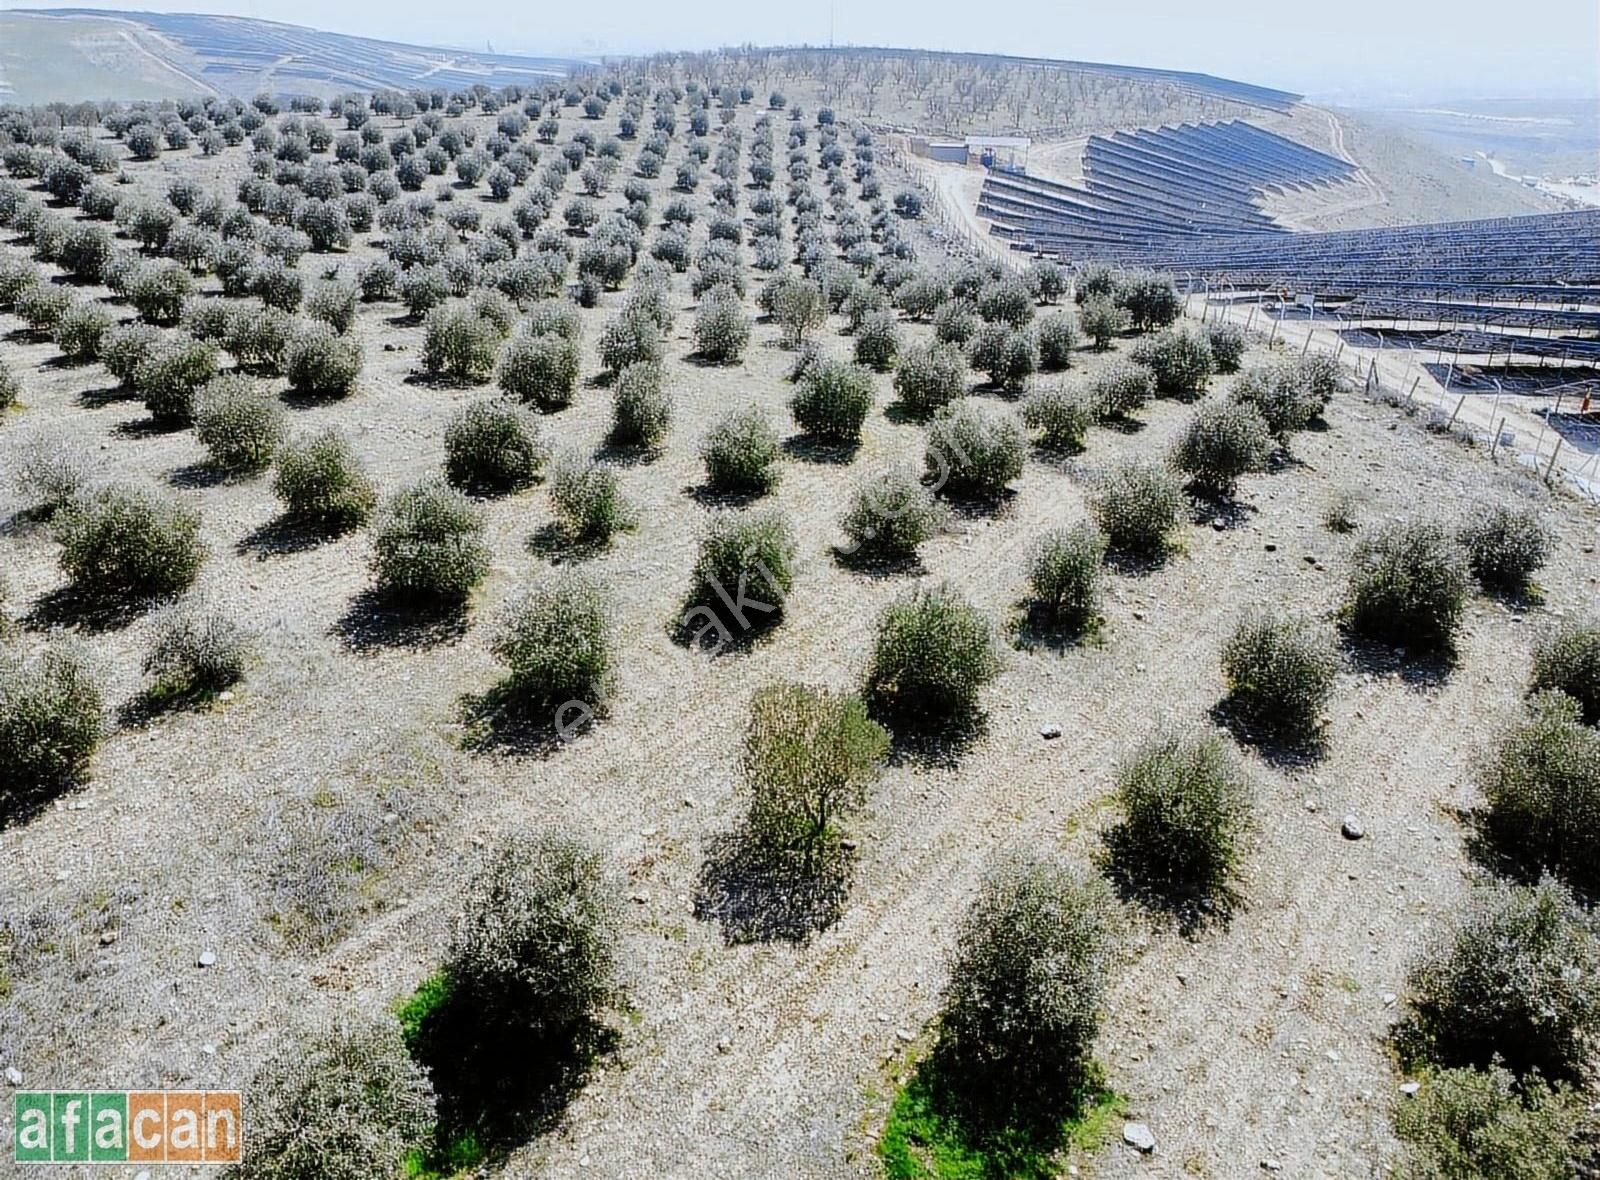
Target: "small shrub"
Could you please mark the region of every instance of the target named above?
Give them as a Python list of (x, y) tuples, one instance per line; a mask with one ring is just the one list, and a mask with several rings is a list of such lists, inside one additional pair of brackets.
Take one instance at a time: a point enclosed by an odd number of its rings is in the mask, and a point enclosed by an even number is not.
[(790, 347), (798, 347), (819, 327), (826, 321), (827, 305), (821, 289), (817, 284), (808, 280), (790, 278), (783, 280), (774, 295), (770, 312), (782, 328), (784, 341)]
[[(91, 361), (97, 357), (100, 343), (115, 321), (106, 308), (94, 303), (85, 302), (72, 305), (62, 315), (54, 327), (53, 339), (66, 358), (79, 363)], [(4, 394), (0, 391), (0, 409), (6, 404)]]
[(1280, 359), (1253, 366), (1237, 378), (1230, 393), (1231, 400), (1254, 407), (1281, 443), (1295, 432), (1305, 429), (1322, 414), (1332, 393), (1333, 385), (1320, 383), (1318, 376), (1321, 370), (1312, 363), (1319, 358), (1306, 357), (1297, 359)]
[(19, 380), (9, 367), (0, 362), (0, 413), (16, 405), (20, 401), (21, 385)]
[(165, 265), (150, 264), (137, 267), (127, 285), (126, 297), (143, 319), (154, 325), (169, 326), (177, 323), (181, 315), (184, 302), (193, 292), (194, 284), (188, 269), (175, 264)]
[(552, 505), (568, 535), (581, 542), (605, 545), (614, 533), (633, 527), (635, 516), (624, 497), (615, 471), (577, 455), (566, 455), (554, 465), (550, 490)]
[(1225, 374), (1235, 373), (1239, 370), (1247, 345), (1247, 338), (1243, 328), (1227, 322), (1214, 322), (1206, 325), (1206, 335), (1211, 348), (1217, 372)]
[(1479, 774), (1486, 803), (1485, 828), (1501, 850), (1522, 864), (1545, 869), (1582, 884), (1600, 882), (1600, 732), (1582, 723), (1579, 703), (1562, 693), (1550, 690), (1533, 696), (1523, 717), (1500, 735)]
[(91, 467), (86, 453), (77, 441), (64, 434), (38, 433), (23, 439), (11, 453), (10, 478), (24, 501), (41, 516), (50, 517), (78, 496), (90, 482)]
[(1351, 629), (1360, 634), (1420, 650), (1449, 649), (1464, 609), (1470, 574), (1466, 553), (1442, 526), (1421, 520), (1388, 526), (1359, 540), (1352, 561), (1344, 612)]
[(153, 622), (154, 637), (142, 663), (143, 671), (161, 693), (190, 694), (213, 692), (226, 689), (243, 678), (253, 645), (251, 635), (228, 615), (200, 603), (181, 602), (164, 609)]
[(879, 619), (863, 695), (878, 710), (913, 728), (934, 728), (961, 722), (976, 711), (979, 690), (999, 673), (995, 634), (990, 621), (946, 582), (934, 587), (919, 588), (888, 607)]
[(192, 584), (207, 554), (199, 538), (200, 515), (180, 502), (137, 487), (112, 484), (67, 505), (56, 517), (56, 536), (61, 545), (60, 564), (75, 587), (92, 595), (134, 595), (148, 597), (178, 593)]
[(212, 464), (224, 470), (234, 472), (251, 472), (263, 470), (269, 465), (287, 433), (287, 418), (276, 399), (268, 391), (241, 377), (229, 375), (215, 378), (196, 393), (194, 419), (196, 438), (207, 449)]
[[(288, 312), (264, 306), (237, 305), (229, 315), (224, 345), (235, 357), (240, 367), (257, 369), (270, 374), (285, 372), (292, 345), (298, 345), (307, 327)], [(353, 355), (359, 368), (360, 348), (352, 341), (344, 351), (332, 350), (335, 360), (346, 360)], [(302, 354), (303, 360), (317, 359), (329, 350), (314, 346), (310, 352)], [(321, 334), (319, 325), (308, 336), (320, 339)]]
[(855, 489), (841, 521), (841, 527), (849, 539), (851, 552), (862, 551), (892, 559), (910, 558), (919, 546), (938, 532), (945, 524), (948, 514), (910, 470), (896, 467), (870, 478)]
[(1105, 351), (1114, 339), (1129, 330), (1130, 320), (1126, 311), (1118, 306), (1109, 298), (1097, 296), (1086, 299), (1079, 311), (1079, 322), (1083, 331), (1093, 342), (1096, 351)]
[(341, 532), (367, 522), (376, 504), (376, 493), (367, 472), (342, 434), (330, 429), (314, 435), (293, 440), (279, 449), (273, 486), (274, 494), (283, 502), (286, 515), (296, 522), (332, 532)]
[(125, 385), (132, 385), (138, 366), (155, 351), (164, 338), (159, 330), (147, 324), (134, 323), (110, 328), (101, 339), (98, 358), (111, 374)]
[(445, 475), (451, 484), (471, 491), (506, 492), (533, 484), (546, 455), (546, 447), (541, 438), (536, 418), (509, 400), (494, 399), (475, 402), (456, 413), (445, 428)]
[(1271, 451), (1271, 436), (1267, 425), (1251, 406), (1210, 399), (1197, 409), (1174, 447), (1172, 461), (1175, 467), (1190, 478), (1192, 485), (1203, 494), (1218, 499), (1231, 498), (1241, 475), (1264, 468)]
[(655, 322), (641, 311), (628, 307), (608, 322), (602, 331), (598, 347), (602, 365), (609, 372), (615, 374), (630, 365), (643, 362), (660, 363), (663, 358), (661, 330)]
[(790, 401), (790, 408), (798, 425), (808, 434), (834, 443), (853, 444), (859, 440), (861, 428), (873, 404), (873, 384), (870, 372), (853, 363), (828, 359), (812, 365), (800, 380), (799, 388)]
[(1028, 397), (1023, 408), (1023, 422), (1028, 428), (1041, 431), (1041, 445), (1054, 450), (1074, 451), (1082, 449), (1084, 437), (1095, 420), (1095, 407), (1089, 396), (1078, 390), (1064, 385), (1050, 385), (1037, 390)]
[(1534, 647), (1530, 692), (1559, 691), (1577, 702), (1584, 723), (1591, 726), (1600, 725), (1600, 624), (1586, 621), (1566, 622), (1539, 640)]
[(1101, 476), (1091, 493), (1089, 501), (1091, 512), (1113, 551), (1148, 558), (1156, 558), (1165, 552), (1179, 520), (1184, 498), (1177, 478), (1166, 466), (1133, 459), (1123, 463)]
[(721, 592), (738, 602), (747, 590), (754, 602), (746, 601), (744, 606), (758, 613), (746, 617), (745, 626), (752, 628), (776, 622), (782, 617), (785, 597), (793, 585), (798, 549), (791, 521), (781, 511), (753, 509), (741, 512), (726, 512), (715, 515), (701, 540), (693, 575), (690, 602), (716, 611), (722, 604)]
[(698, 353), (705, 360), (718, 364), (737, 363), (748, 343), (751, 333), (750, 319), (744, 312), (738, 296), (730, 287), (716, 287), (711, 290), (701, 302), (695, 321), (695, 336)]
[(854, 695), (801, 684), (776, 684), (757, 689), (752, 699), (741, 768), (749, 805), (747, 828), (752, 837), (769, 853), (798, 855), (803, 872), (812, 872), (835, 848), (842, 835), (837, 825), (865, 806), (867, 790), (889, 748), (888, 734), (868, 716), (864, 703)]
[(321, 281), (312, 286), (305, 298), (304, 311), (310, 318), (326, 323), (341, 335), (347, 334), (355, 324), (359, 300), (361, 293), (355, 284), (341, 281)]
[(1268, 735), (1294, 740), (1306, 740), (1317, 730), (1338, 669), (1338, 659), (1332, 639), (1306, 619), (1253, 614), (1245, 618), (1224, 643), (1220, 662), (1230, 702), (1242, 718)]
[(301, 326), (288, 343), (284, 361), (284, 370), (292, 389), (302, 395), (323, 398), (344, 398), (353, 392), (363, 367), (363, 352), (359, 342), (339, 335), (333, 326), (320, 322), (312, 322)]
[(1168, 734), (1142, 747), (1119, 774), (1118, 794), (1124, 819), (1107, 837), (1115, 867), (1136, 889), (1175, 899), (1216, 899), (1224, 896), (1244, 854), (1247, 839), (1255, 824), (1252, 791), (1238, 762), (1219, 735), (1191, 737)]
[(42, 335), (50, 335), (63, 317), (74, 304), (72, 293), (67, 288), (49, 283), (40, 282), (33, 285), (19, 295), (16, 301), (15, 314), (24, 321), (32, 332)]
[(501, 360), (498, 379), (500, 388), (508, 394), (534, 404), (542, 411), (552, 412), (570, 405), (576, 392), (581, 362), (578, 344), (574, 338), (553, 333), (521, 336), (512, 340)]
[(1033, 546), (1026, 559), (1029, 606), (1050, 625), (1074, 631), (1085, 629), (1096, 616), (1099, 606), (1100, 568), (1106, 552), (1106, 539), (1093, 524), (1085, 522), (1073, 527), (1048, 530)]
[(953, 344), (959, 347), (967, 345), (978, 332), (980, 320), (971, 304), (963, 300), (953, 299), (940, 305), (933, 313), (932, 318), (935, 340), (941, 343)]
[[(553, 832), (514, 835), (497, 848), (468, 884), (444, 966), (445, 985), (456, 1020), (467, 1025), (457, 1036), (434, 1040), (426, 1023), (413, 1038), (413, 1051), (432, 1069), (446, 1120), (472, 1117), (474, 1110), (450, 1111), (451, 1098), (466, 1106), (475, 1096), (491, 1102), (509, 1100), (532, 1060), (569, 1050), (605, 1005), (620, 995), (620, 901), (599, 853), (575, 838)], [(451, 1060), (444, 1055), (453, 1050), (462, 1054)]]
[(941, 410), (929, 428), (924, 463), (937, 488), (958, 496), (990, 498), (1004, 494), (1008, 484), (1020, 476), (1024, 464), (1025, 438), (1022, 424), (1010, 410), (986, 406), (972, 399), (963, 399)]
[(1039, 368), (1045, 371), (1057, 371), (1069, 368), (1073, 360), (1073, 353), (1078, 345), (1078, 328), (1069, 314), (1058, 313), (1041, 318), (1036, 327), (1039, 356)]
[(894, 375), (894, 389), (901, 403), (914, 414), (921, 416), (931, 414), (965, 395), (968, 369), (965, 357), (954, 344), (934, 344), (914, 346), (904, 353)]
[(1396, 1035), (1406, 1057), (1447, 1066), (1489, 1066), (1498, 1060), (1520, 1078), (1536, 1070), (1546, 1080), (1583, 1084), (1591, 1078), (1600, 1042), (1600, 941), (1593, 920), (1561, 885), (1549, 880), (1532, 887), (1493, 885), (1479, 888), (1458, 919), (1429, 945), (1408, 971), (1407, 1015)]
[(753, 404), (728, 414), (712, 428), (702, 444), (701, 455), (706, 467), (708, 485), (717, 492), (762, 494), (770, 490), (778, 481), (779, 439), (765, 411)]
[(425, 1068), (412, 1059), (392, 1018), (381, 1022), (330, 1027), (294, 1038), (268, 1060), (251, 1081), (250, 1131), (243, 1139), (243, 1162), (227, 1174), (231, 1180), (352, 1180), (401, 1174), (426, 1145), (434, 1122), (434, 1097)]
[(1032, 329), (1015, 329), (1002, 324), (985, 324), (978, 332), (969, 346), (969, 357), (972, 367), (987, 374), (991, 385), (999, 389), (1017, 391), (1024, 388), (1028, 378), (1039, 369), (1038, 338)]
[(1133, 359), (1149, 367), (1155, 376), (1158, 392), (1167, 396), (1190, 399), (1202, 392), (1215, 370), (1215, 361), (1207, 336), (1196, 327), (1184, 326), (1174, 329), (1169, 329), (1139, 343), (1133, 352)]
[(436, 309), (430, 313), (426, 322), (421, 360), (424, 370), (430, 377), (443, 378), (459, 384), (477, 384), (486, 381), (493, 374), (503, 335), (495, 323), (479, 315), (469, 306), (457, 305)]
[(893, 367), (901, 345), (899, 326), (893, 312), (885, 310), (868, 312), (856, 329), (854, 343), (854, 355), (856, 362), (879, 371), (886, 371)]
[(218, 353), (214, 345), (189, 338), (178, 338), (157, 346), (135, 367), (133, 383), (154, 419), (166, 426), (186, 426), (191, 422), (195, 392), (218, 374)]
[(1323, 515), (1322, 524), (1328, 531), (1340, 534), (1346, 534), (1354, 531), (1358, 526), (1358, 511), (1360, 507), (1360, 497), (1349, 490), (1337, 492), (1330, 501)]
[(1519, 1082), (1510, 1072), (1495, 1065), (1486, 1070), (1447, 1069), (1428, 1072), (1421, 1091), (1395, 1108), (1395, 1133), (1407, 1146), (1397, 1174), (1403, 1180), (1450, 1180), (1514, 1176), (1522, 1180), (1576, 1180), (1575, 1162), (1583, 1157), (1593, 1130), (1593, 1118), (1582, 1094), (1566, 1085), (1549, 1085), (1535, 1075)]
[(27, 805), (32, 792), (65, 785), (84, 772), (103, 734), (103, 695), (83, 652), (73, 646), (53, 642), (31, 660), (24, 660), (19, 645), (0, 643), (0, 768), (0, 817)]
[(1467, 555), (1473, 575), (1486, 589), (1504, 593), (1518, 593), (1526, 590), (1532, 577), (1546, 563), (1553, 541), (1552, 535), (1531, 509), (1496, 504), (1487, 506), (1462, 527), (1458, 535)]
[(427, 480), (397, 492), (387, 503), (375, 528), (372, 566), (380, 593), (406, 603), (447, 603), (463, 601), (488, 573), (490, 554), (483, 540), (484, 520), (482, 511), (471, 501), (439, 480)]
[(618, 652), (613, 604), (604, 586), (592, 576), (577, 570), (561, 570), (549, 576), (512, 600), (504, 609), (490, 650), (510, 671), (512, 690), (525, 705), (556, 708), (576, 700), (595, 713), (610, 697), (615, 688)]
[(935, 1057), (941, 1075), (956, 1085), (979, 1125), (1057, 1123), (1093, 1073), (1092, 1055), (1113, 953), (1114, 900), (1102, 881), (1054, 854), (1031, 856), (1013, 852), (1004, 855), (983, 877), (977, 896), (960, 923), (950, 977), (942, 1000)]
[(529, 336), (555, 335), (579, 343), (582, 338), (582, 322), (577, 309), (565, 300), (548, 300), (536, 304), (530, 309), (526, 318), (526, 331)]
[(670, 428), (672, 416), (672, 397), (665, 387), (663, 370), (660, 365), (646, 362), (629, 365), (618, 374), (614, 384), (612, 425), (609, 437), (614, 444), (623, 446), (654, 447), (660, 444)]

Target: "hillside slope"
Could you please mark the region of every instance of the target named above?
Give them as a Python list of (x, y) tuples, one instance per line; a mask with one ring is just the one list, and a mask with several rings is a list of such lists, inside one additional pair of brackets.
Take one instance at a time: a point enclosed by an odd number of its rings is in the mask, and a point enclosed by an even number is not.
[(0, 12), (0, 100), (25, 103), (107, 98), (153, 98), (205, 94), (308, 93), (326, 96), (343, 91), (418, 87), (457, 89), (479, 83), (494, 87), (566, 75), (570, 59), (471, 53), (349, 36), (274, 22), (226, 16), (54, 9)]

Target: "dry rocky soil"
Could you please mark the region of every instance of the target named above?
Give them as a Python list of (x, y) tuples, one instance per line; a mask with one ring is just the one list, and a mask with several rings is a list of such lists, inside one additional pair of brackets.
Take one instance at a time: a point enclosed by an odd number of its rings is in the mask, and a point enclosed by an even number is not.
[[(545, 488), (485, 502), (494, 568), (459, 625), (420, 632), (387, 626), (370, 608), (366, 533), (318, 544), (280, 543), (268, 481), (214, 479), (191, 431), (157, 432), (98, 366), (64, 367), (54, 347), (0, 318), (0, 356), (22, 377), (25, 405), (0, 422), (0, 467), (29, 431), (65, 431), (94, 455), (99, 476), (158, 484), (200, 510), (210, 555), (197, 587), (260, 633), (260, 655), (237, 692), (203, 710), (113, 723), (85, 786), (0, 834), (0, 1059), (33, 1086), (245, 1086), (260, 1059), (299, 1018), (392, 1007), (436, 967), (465, 875), (502, 833), (557, 823), (598, 842), (629, 898), (625, 945), (631, 999), (620, 1044), (552, 1132), (512, 1154), (505, 1176), (828, 1178), (877, 1174), (873, 1149), (895, 1081), (926, 1044), (957, 922), (987, 861), (1002, 847), (1058, 848), (1087, 861), (1098, 856), (1116, 769), (1136, 744), (1170, 724), (1204, 723), (1222, 693), (1217, 650), (1234, 621), (1255, 605), (1333, 614), (1360, 530), (1395, 517), (1461, 518), (1492, 502), (1538, 502), (1558, 538), (1539, 607), (1474, 599), (1453, 668), (1434, 676), (1352, 652), (1332, 701), (1325, 758), (1285, 767), (1248, 754), (1263, 821), (1246, 865), (1239, 912), (1186, 937), (1163, 918), (1130, 908), (1098, 1052), (1112, 1085), (1157, 1139), (1150, 1156), (1113, 1141), (1073, 1162), (1081, 1176), (1150, 1176), (1381, 1176), (1396, 1152), (1389, 1117), (1401, 1082), (1385, 1043), (1409, 958), (1470, 886), (1464, 825), (1479, 751), (1522, 696), (1531, 642), (1558, 617), (1596, 607), (1600, 516), (1392, 410), (1341, 392), (1321, 429), (1294, 438), (1292, 458), (1243, 482), (1234, 519), (1200, 512), (1159, 569), (1108, 573), (1104, 628), (1093, 643), (1054, 649), (1011, 641), (970, 745), (940, 756), (897, 755), (873, 789), (843, 916), (807, 941), (733, 945), (694, 905), (707, 848), (741, 817), (734, 766), (751, 691), (779, 678), (850, 687), (863, 674), (877, 613), (920, 579), (948, 579), (1013, 636), (1026, 548), (1044, 529), (1084, 518), (1087, 480), (1122, 456), (1163, 454), (1193, 407), (1157, 400), (1130, 430), (1092, 429), (1083, 455), (1064, 460), (1035, 452), (1000, 507), (959, 513), (911, 571), (878, 576), (838, 563), (843, 499), (863, 475), (895, 461), (921, 465), (924, 429), (896, 414), (884, 375), (858, 452), (841, 460), (789, 447), (773, 502), (796, 521), (802, 561), (783, 624), (749, 648), (711, 656), (672, 638), (699, 537), (716, 505), (701, 493), (700, 437), (727, 410), (754, 401), (787, 425), (789, 350), (760, 322), (742, 364), (713, 368), (690, 360), (693, 298), (679, 275), (667, 371), (676, 419), (661, 453), (638, 462), (609, 454), (641, 524), (586, 558), (539, 543), (553, 517)], [(498, 606), (551, 563), (581, 559), (617, 596), (622, 646), (619, 693), (606, 719), (554, 749), (472, 741), (463, 704), (502, 677), (486, 646)], [(422, 328), (382, 302), (359, 312), (367, 366), (352, 398), (290, 408), (297, 431), (337, 424), (387, 491), (439, 470), (449, 415), (493, 389), (449, 389), (416, 381)], [(113, 710), (139, 692), (148, 615), (101, 626), (48, 609), (63, 581), (54, 541), (8, 489), (0, 493), (0, 556), (30, 648), (61, 624), (93, 651)], [(541, 422), (557, 449), (600, 450), (611, 411), (592, 346), (622, 295), (585, 312), (585, 383), (574, 406)], [(184, 152), (127, 171), (156, 192), (177, 172), (226, 188), (243, 172), (237, 148), (212, 161)], [(305, 256), (307, 276), (375, 254), (376, 231), (347, 254)], [(1342, 536), (1322, 527), (1328, 507), (1352, 494), (1361, 528)], [(1080, 354), (1067, 380), (1081, 380), (1131, 344)], [(837, 317), (819, 335), (828, 353), (848, 354)], [(666, 203), (681, 139), (655, 188), (657, 212)], [(1364, 839), (1340, 834), (1347, 815), (1359, 817)]]

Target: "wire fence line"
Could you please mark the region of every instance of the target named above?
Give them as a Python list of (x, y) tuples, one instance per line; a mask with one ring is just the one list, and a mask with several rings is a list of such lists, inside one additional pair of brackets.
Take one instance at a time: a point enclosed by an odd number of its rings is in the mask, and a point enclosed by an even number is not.
[[(1242, 303), (1233, 292), (1222, 294), (1187, 280), (1184, 284), (1185, 313), (1206, 322), (1228, 320), (1304, 356), (1314, 353), (1330, 357), (1368, 397), (1427, 415), (1430, 428), (1467, 433), (1496, 459), (1503, 450), (1551, 484), (1558, 479), (1592, 502), (1600, 504), (1600, 426), (1580, 421), (1569, 422), (1565, 431), (1551, 423), (1565, 409), (1577, 418), (1586, 392), (1594, 399), (1593, 382), (1578, 381), (1544, 391), (1542, 400), (1555, 393), (1555, 402), (1542, 407), (1543, 413), (1525, 407), (1517, 393), (1458, 391), (1432, 377), (1415, 348), (1407, 349), (1404, 361), (1384, 357), (1385, 350), (1358, 346), (1311, 320), (1298, 323), (1266, 310), (1266, 292)], [(1525, 439), (1524, 417), (1540, 419), (1532, 440)]]

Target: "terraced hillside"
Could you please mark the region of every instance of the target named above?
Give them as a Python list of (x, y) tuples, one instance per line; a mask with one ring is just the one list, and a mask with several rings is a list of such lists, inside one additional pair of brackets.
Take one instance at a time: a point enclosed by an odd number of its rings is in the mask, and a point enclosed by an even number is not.
[(261, 92), (329, 95), (352, 89), (461, 88), (480, 83), (495, 87), (564, 76), (573, 62), (567, 59), (469, 53), (350, 36), (285, 24), (229, 16), (55, 9), (0, 13), (0, 100), (26, 103), (107, 98), (150, 98), (213, 94), (249, 97)]

